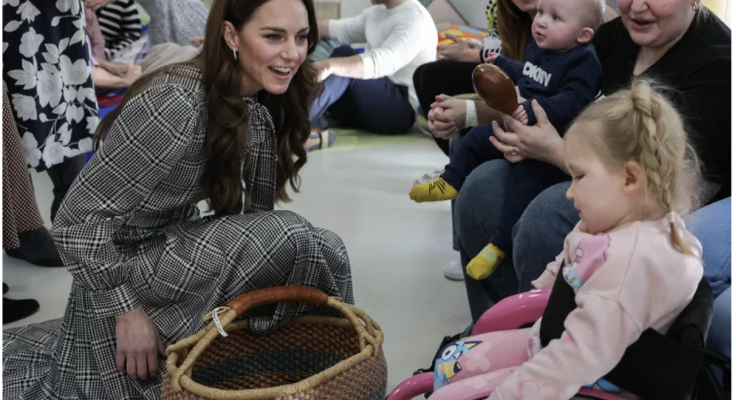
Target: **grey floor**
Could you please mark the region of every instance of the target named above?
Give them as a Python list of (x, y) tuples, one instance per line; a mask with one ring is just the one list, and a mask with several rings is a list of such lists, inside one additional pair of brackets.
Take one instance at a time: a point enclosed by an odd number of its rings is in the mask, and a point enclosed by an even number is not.
[[(315, 225), (331, 229), (343, 238), (351, 258), (356, 304), (382, 325), (386, 339), (384, 348), (389, 368), (389, 390), (418, 368), (427, 366), (443, 336), (461, 331), (470, 321), (463, 283), (449, 281), (442, 276), (442, 267), (457, 255), (451, 249), (450, 212), (449, 203), (416, 204), (410, 201), (407, 194), (413, 181), (420, 176), (443, 166), (447, 159), (430, 139), (421, 137), (382, 139), (367, 146), (354, 145), (310, 154), (308, 164), (302, 171), (302, 189), (285, 208), (303, 215)], [(71, 275), (63, 268), (39, 268), (3, 255), (3, 279), (10, 287), (9, 298), (36, 298), (41, 304), (41, 310), (34, 316), (5, 328), (62, 317), (71, 283)], [(46, 174), (33, 174), (41, 214), (48, 222), (51, 197), (51, 183)]]

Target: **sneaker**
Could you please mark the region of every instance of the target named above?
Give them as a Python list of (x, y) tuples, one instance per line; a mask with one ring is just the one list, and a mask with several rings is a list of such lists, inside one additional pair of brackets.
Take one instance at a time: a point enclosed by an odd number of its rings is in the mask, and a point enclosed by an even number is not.
[(414, 183), (414, 185), (418, 185), (423, 184), (438, 178), (443, 174), (444, 170), (438, 170), (431, 173), (424, 174), (421, 178), (417, 179)]
[(444, 270), (444, 275), (447, 279), (456, 281), (460, 281), (464, 280), (464, 274), (463, 274), (461, 262), (459, 258), (458, 258), (445, 265)]

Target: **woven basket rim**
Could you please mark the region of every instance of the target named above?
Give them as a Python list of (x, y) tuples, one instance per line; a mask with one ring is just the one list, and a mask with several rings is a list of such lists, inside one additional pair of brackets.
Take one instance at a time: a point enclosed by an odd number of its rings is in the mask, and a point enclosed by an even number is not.
[[(308, 315), (296, 318), (284, 326), (307, 324), (319, 324), (351, 329), (359, 335), (361, 349), (358, 353), (332, 366), (321, 372), (296, 383), (268, 388), (233, 390), (227, 390), (208, 387), (195, 382), (192, 378), (193, 362), (183, 366), (190, 358), (188, 353), (191, 348), (203, 341), (206, 333), (213, 339), (219, 334), (213, 324), (203, 329), (198, 333), (181, 341), (175, 345), (169, 347), (166, 368), (175, 391), (185, 391), (214, 400), (259, 400), (291, 395), (308, 390), (320, 385), (349, 370), (372, 357), (379, 356), (382, 352), (383, 335), (380, 326), (368, 316), (365, 312), (354, 306), (343, 303), (338, 299), (330, 299), (329, 306), (339, 309), (346, 316), (342, 317), (335, 317)], [(240, 320), (224, 325), (224, 329), (227, 333), (242, 330), (250, 330), (248, 320)], [(179, 389), (174, 380), (178, 374)], [(355, 324), (355, 320), (360, 321), (360, 330)], [(183, 360), (181, 366), (178, 360)]]

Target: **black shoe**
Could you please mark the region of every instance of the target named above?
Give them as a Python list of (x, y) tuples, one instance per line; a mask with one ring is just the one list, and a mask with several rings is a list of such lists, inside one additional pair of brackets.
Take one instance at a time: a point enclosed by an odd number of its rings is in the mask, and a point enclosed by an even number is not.
[(36, 313), (40, 308), (39, 304), (36, 300), (30, 299), (16, 300), (3, 297), (3, 324), (7, 324), (15, 322), (28, 317)]
[(13, 258), (20, 259), (35, 265), (45, 267), (63, 267), (63, 263), (58, 253), (54, 240), (50, 233), (44, 226), (35, 230), (24, 232), (18, 234), (20, 240), (21, 246), (17, 248), (6, 250), (6, 254)]
[(3, 282), (3, 290), (2, 294), (5, 295), (9, 290), (9, 289), (8, 285)]

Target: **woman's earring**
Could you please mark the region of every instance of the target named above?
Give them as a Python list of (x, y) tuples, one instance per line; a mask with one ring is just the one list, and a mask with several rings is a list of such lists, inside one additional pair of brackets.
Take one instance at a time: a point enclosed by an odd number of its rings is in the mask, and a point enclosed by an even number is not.
[(237, 54), (237, 50), (236, 49), (232, 49), (234, 58), (234, 60), (237, 60), (238, 58)]
[(696, 12), (698, 8), (698, 4), (695, 2), (693, 2), (692, 5), (692, 10)]

